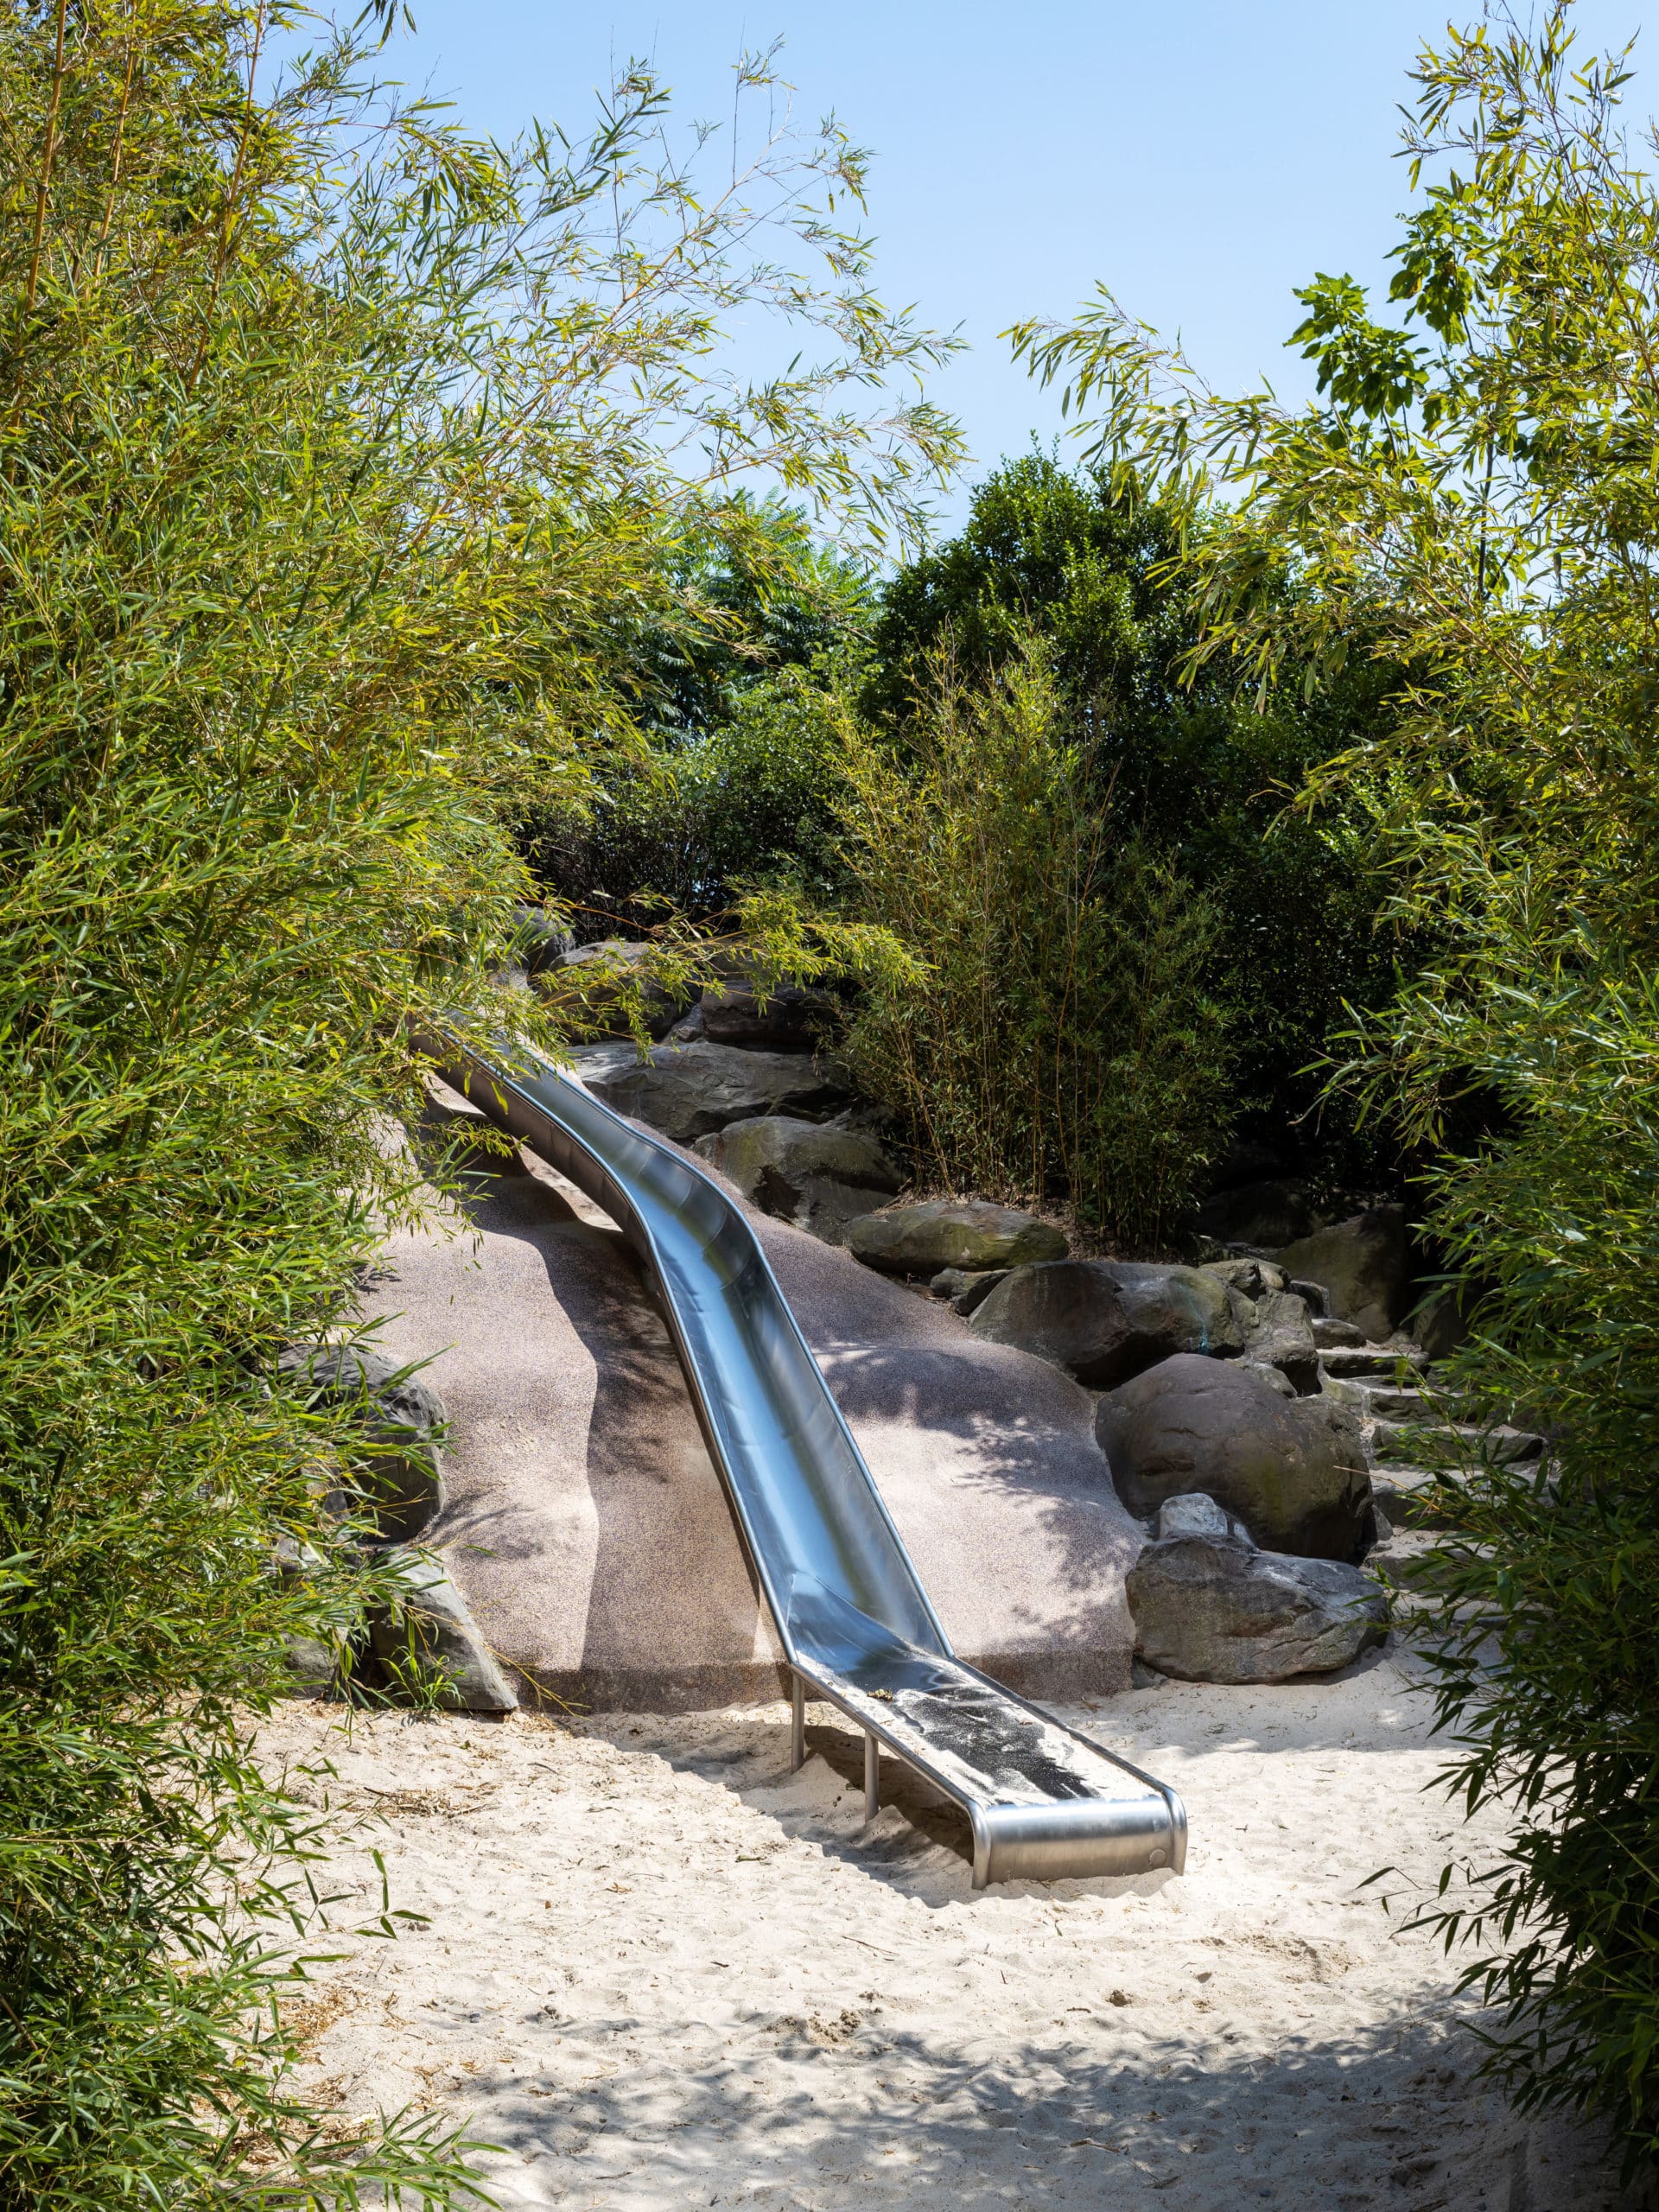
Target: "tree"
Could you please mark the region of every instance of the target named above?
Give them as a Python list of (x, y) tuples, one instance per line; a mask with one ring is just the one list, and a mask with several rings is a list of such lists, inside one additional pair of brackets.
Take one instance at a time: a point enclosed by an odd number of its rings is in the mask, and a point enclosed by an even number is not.
[[(541, 129), (509, 149), (471, 142), (426, 109), (362, 89), (365, 47), (289, 9), (232, 0), (14, 0), (0, 15), (0, 2209), (447, 2201), (459, 2186), (456, 2152), (417, 2123), (335, 2133), (283, 2088), (277, 1936), (302, 1927), (315, 1824), (256, 1768), (243, 1719), (282, 1689), (290, 1635), (346, 1636), (379, 1584), (322, 1499), (374, 1482), (348, 1418), (312, 1411), (275, 1360), (283, 1344), (351, 1329), (355, 1273), (417, 1198), (415, 1170), (379, 1134), (418, 1103), (420, 1026), (534, 1020), (493, 985), (526, 883), (509, 830), (524, 795), (578, 790), (590, 747), (630, 713), (609, 644), (628, 623), (698, 624), (665, 588), (657, 548), (754, 480), (781, 482), (855, 541), (911, 533), (923, 484), (954, 454), (952, 428), (923, 402), (893, 407), (878, 387), (943, 350), (873, 296), (867, 249), (842, 216), (862, 192), (863, 159), (838, 131), (803, 142), (785, 123), (708, 178), (666, 151), (666, 94), (645, 71), (628, 72), (586, 145)], [(817, 339), (817, 357), (753, 389), (724, 372), (721, 333), (741, 308), (773, 308)], [(776, 72), (747, 60), (739, 87), (771, 99)]]
[[(1297, 663), (1330, 675), (1356, 633), (1402, 669), (1393, 731), (1319, 771), (1306, 797), (1365, 805), (1392, 867), (1391, 912), (1440, 948), (1377, 1018), (1356, 1025), (1347, 1080), (1423, 1140), (1444, 1140), (1460, 1102), (1491, 1101), (1484, 1140), (1446, 1149), (1427, 1181), (1434, 1224), (1479, 1306), (1458, 1377), (1494, 1412), (1516, 1408), (1552, 1435), (1554, 1462), (1535, 1478), (1471, 1470), (1448, 1498), (1469, 1539), (1449, 1545), (1438, 1571), (1440, 1713), (1460, 1737), (1447, 1777), (1471, 1806), (1501, 1796), (1517, 1820), (1506, 1859), (1427, 1917), (1474, 1951), (1468, 1975), (1503, 2009), (1491, 2059), (1527, 2105), (1565, 2102), (1615, 2122), (1635, 2162), (1659, 2155), (1659, 1877), (1652, 1851), (1659, 1796), (1659, 1255), (1656, 860), (1659, 847), (1659, 197), (1621, 123), (1630, 52), (1580, 60), (1567, 5), (1554, 5), (1532, 33), (1503, 15), (1422, 54), (1406, 149), (1419, 202), (1404, 220), (1383, 315), (1351, 277), (1322, 276), (1300, 295), (1308, 312), (1296, 337), (1319, 367), (1319, 403), (1287, 411), (1265, 393), (1222, 401), (1104, 295), (1071, 327), (1022, 331), (1020, 348), (1093, 416), (1101, 465), (1177, 473), (1195, 503), (1223, 476), (1236, 499), (1233, 520), (1201, 549), (1195, 576), (1209, 621), (1194, 665), (1240, 664), (1267, 682)], [(1262, 590), (1267, 563), (1292, 557), (1304, 585), (1288, 623)]]
[(1076, 475), (1035, 452), (1001, 468), (976, 491), (966, 527), (953, 541), (906, 564), (885, 588), (862, 698), (868, 712), (897, 732), (911, 712), (918, 672), (946, 645), (962, 679), (980, 680), (1018, 658), (1028, 635), (1044, 639), (1068, 741), (1078, 748), (1097, 806), (1205, 894), (1218, 916), (1204, 973), (1207, 994), (1226, 1011), (1234, 1042), (1234, 1085), (1247, 1126), (1293, 1152), (1303, 1141), (1339, 1185), (1386, 1179), (1391, 1166), (1338, 1109), (1312, 1135), (1322, 1081), (1310, 1071), (1348, 1001), (1370, 1006), (1389, 992), (1397, 947), (1376, 929), (1378, 889), (1370, 879), (1359, 823), (1333, 813), (1319, 825), (1287, 812), (1306, 772), (1377, 727), (1389, 672), (1359, 655), (1338, 683), (1306, 700), (1285, 689), (1262, 704), (1240, 701), (1224, 671), (1185, 683), (1182, 672), (1203, 632), (1203, 607), (1180, 558), (1185, 532), (1213, 526), (1134, 480), (1090, 467)]

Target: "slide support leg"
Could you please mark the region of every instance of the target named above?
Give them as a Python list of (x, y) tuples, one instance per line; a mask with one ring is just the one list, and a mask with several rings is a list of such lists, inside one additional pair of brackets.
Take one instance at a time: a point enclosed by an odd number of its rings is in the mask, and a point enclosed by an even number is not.
[(880, 1809), (879, 1781), (879, 1765), (880, 1748), (879, 1740), (874, 1735), (867, 1733), (865, 1737), (864, 1755), (865, 1815), (867, 1821), (874, 1820)]
[(803, 1767), (805, 1758), (805, 1701), (804, 1680), (798, 1674), (791, 1676), (791, 1771), (798, 1771)]

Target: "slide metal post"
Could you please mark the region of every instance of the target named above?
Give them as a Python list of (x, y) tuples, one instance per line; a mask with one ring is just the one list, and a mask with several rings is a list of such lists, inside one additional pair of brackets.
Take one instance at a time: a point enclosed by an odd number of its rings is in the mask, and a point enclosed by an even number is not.
[(798, 1674), (791, 1677), (791, 1771), (798, 1771), (804, 1765), (805, 1758), (805, 1700), (804, 1678)]

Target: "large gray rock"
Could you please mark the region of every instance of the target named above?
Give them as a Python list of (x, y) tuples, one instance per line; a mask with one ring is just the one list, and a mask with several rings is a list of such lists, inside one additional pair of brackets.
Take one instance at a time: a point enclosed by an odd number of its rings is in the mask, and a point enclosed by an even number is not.
[(1354, 1567), (1332, 1560), (1292, 1557), (1212, 1535), (1190, 1534), (1148, 1544), (1127, 1577), (1127, 1595), (1136, 1630), (1136, 1652), (1150, 1667), (1179, 1679), (1236, 1684), (1278, 1681), (1341, 1668), (1385, 1637), (1388, 1602), (1379, 1584)]
[(1153, 1515), (1167, 1497), (1202, 1491), (1243, 1521), (1255, 1541), (1268, 1549), (1325, 1559), (1346, 1560), (1359, 1556), (1373, 1535), (1373, 1503), (1358, 1424), (1351, 1410), (1323, 1397), (1286, 1400), (1241, 1367), (1191, 1354), (1177, 1354), (1123, 1384), (1103, 1400), (1096, 1416), (1096, 1436), (1109, 1459), (1116, 1489), (1131, 1512), (1144, 1519)]
[(531, 977), (562, 965), (574, 948), (571, 930), (541, 908), (520, 904), (512, 908), (515, 924), (511, 954), (516, 964)]
[(1156, 1540), (1165, 1541), (1184, 1537), (1201, 1537), (1208, 1540), (1251, 1542), (1247, 1529), (1205, 1492), (1181, 1493), (1163, 1502), (1156, 1518)]
[(932, 1278), (928, 1287), (935, 1297), (947, 1300), (957, 1313), (965, 1317), (971, 1314), (1010, 1270), (1004, 1268), (980, 1269), (946, 1268)]
[(1253, 1302), (1269, 1294), (1287, 1291), (1291, 1286), (1286, 1272), (1271, 1262), (1258, 1256), (1244, 1256), (1203, 1262), (1202, 1272), (1212, 1274)]
[(421, 1684), (443, 1709), (488, 1713), (516, 1709), (518, 1700), (512, 1684), (482, 1636), (463, 1597), (449, 1579), (441, 1560), (430, 1554), (412, 1551), (396, 1561), (405, 1593), (398, 1604), (374, 1621), (370, 1637), (376, 1656), (394, 1676), (423, 1678)]
[(840, 1024), (840, 1007), (830, 995), (796, 985), (779, 985), (762, 995), (748, 979), (739, 978), (703, 992), (700, 1007), (702, 1034), (711, 1041), (750, 1049), (809, 1052), (831, 1037)]
[(857, 1222), (848, 1234), (847, 1247), (863, 1262), (889, 1274), (932, 1276), (947, 1268), (978, 1272), (1061, 1257), (1068, 1248), (1062, 1230), (1026, 1212), (975, 1200), (938, 1199), (882, 1210)]
[[(306, 1390), (314, 1404), (348, 1408), (356, 1414), (370, 1449), (358, 1474), (359, 1488), (371, 1503), (377, 1535), (384, 1540), (407, 1543), (442, 1510), (444, 1497), (440, 1438), (447, 1419), (442, 1402), (429, 1385), (385, 1354), (355, 1344), (287, 1346), (277, 1358), (278, 1373)], [(334, 1491), (329, 1502), (336, 1511), (363, 1510), (363, 1500)]]
[(850, 1224), (875, 1209), (904, 1185), (906, 1172), (870, 1133), (783, 1116), (766, 1116), (739, 1122), (697, 1141), (695, 1149), (732, 1182), (747, 1199), (768, 1214), (791, 1222), (831, 1243), (842, 1243)]
[(1411, 1302), (1413, 1274), (1409, 1239), (1402, 1209), (1386, 1205), (1328, 1225), (1279, 1249), (1274, 1257), (1294, 1276), (1307, 1277), (1327, 1291), (1330, 1315), (1355, 1323), (1373, 1342), (1383, 1342), (1397, 1329)]
[(971, 1318), (976, 1334), (1046, 1357), (1093, 1388), (1108, 1389), (1180, 1351), (1223, 1359), (1243, 1352), (1249, 1305), (1205, 1268), (1122, 1262), (1064, 1261), (1019, 1268), (991, 1292)]
[(1286, 1290), (1268, 1290), (1254, 1300), (1246, 1328), (1245, 1357), (1274, 1368), (1287, 1376), (1299, 1395), (1312, 1395), (1319, 1389), (1319, 1351), (1306, 1301), (1300, 1296)]
[(811, 1121), (824, 1120), (849, 1102), (852, 1089), (844, 1071), (805, 1054), (753, 1052), (705, 1041), (656, 1046), (644, 1058), (630, 1046), (583, 1047), (574, 1055), (577, 1071), (594, 1095), (620, 1113), (641, 1120), (683, 1145), (747, 1119), (782, 1116)]

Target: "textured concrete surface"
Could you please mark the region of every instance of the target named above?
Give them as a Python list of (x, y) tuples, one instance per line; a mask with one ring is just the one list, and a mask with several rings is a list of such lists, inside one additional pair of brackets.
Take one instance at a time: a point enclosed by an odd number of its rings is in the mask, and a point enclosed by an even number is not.
[[(365, 1306), (383, 1322), (382, 1342), (401, 1359), (422, 1358), (449, 1413), (446, 1513), (430, 1532), (499, 1656), (550, 1694), (593, 1707), (679, 1712), (777, 1696), (779, 1658), (654, 1297), (623, 1237), (562, 1178), (532, 1162), (532, 1172), (488, 1175), (464, 1213), (390, 1240)], [(1116, 1497), (1092, 1431), (1093, 1400), (1060, 1371), (1026, 1353), (976, 1341), (958, 1317), (786, 1224), (750, 1213), (786, 1294), (868, 1462), (948, 1633), (963, 1656), (1027, 1694), (1067, 1696), (1127, 1687), (1133, 1636), (1122, 1584), (1141, 1539)]]

